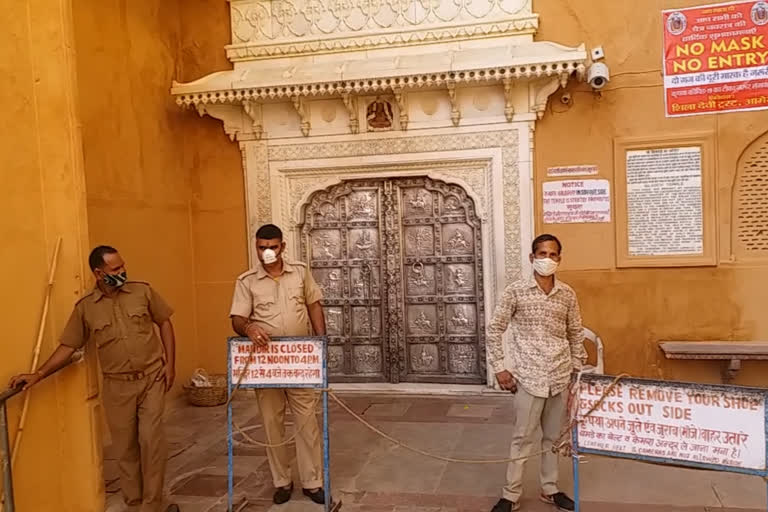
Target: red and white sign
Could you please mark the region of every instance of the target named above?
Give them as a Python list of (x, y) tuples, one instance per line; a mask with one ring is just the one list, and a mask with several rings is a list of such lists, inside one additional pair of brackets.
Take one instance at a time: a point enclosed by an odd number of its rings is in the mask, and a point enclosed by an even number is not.
[(249, 341), (232, 341), (230, 352), (231, 383), (237, 383), (244, 370), (246, 372), (241, 381), (241, 386), (276, 385), (290, 387), (294, 385), (316, 385), (321, 386), (323, 382), (323, 348), (322, 341), (308, 340), (274, 340), (265, 347), (256, 347)]
[(662, 11), (665, 56), (663, 61), (666, 116), (671, 117), (701, 114), (766, 109), (768, 105), (768, 2), (761, 0), (753, 0)]
[(573, 180), (551, 181), (543, 183), (543, 219), (545, 224), (576, 223), (589, 223), (610, 222), (610, 186), (608, 180), (600, 179), (588, 179), (584, 180)]
[(583, 448), (704, 464), (761, 470), (766, 470), (765, 394), (735, 390), (727, 391), (700, 386), (684, 386), (673, 382), (661, 384), (631, 382), (620, 382), (608, 393), (606, 398), (591, 415), (583, 417), (600, 398), (608, 387), (611, 380), (596, 380), (581, 381), (578, 402), (578, 416), (581, 420), (578, 429), (578, 445)]

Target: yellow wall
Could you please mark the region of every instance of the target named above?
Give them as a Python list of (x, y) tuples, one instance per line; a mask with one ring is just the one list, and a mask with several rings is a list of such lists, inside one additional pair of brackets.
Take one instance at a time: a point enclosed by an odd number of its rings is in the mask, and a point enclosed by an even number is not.
[[(598, 98), (586, 84), (570, 84), (573, 106), (562, 106), (557, 92), (544, 119), (537, 124), (535, 140), (537, 231), (550, 231), (561, 237), (565, 247), (563, 279), (573, 284), (580, 296), (585, 322), (602, 336), (606, 346), (606, 367), (608, 372), (628, 372), (640, 376), (718, 382), (720, 366), (716, 362), (666, 361), (657, 346), (659, 340), (768, 340), (768, 318), (764, 315), (768, 298), (768, 262), (730, 262), (730, 196), (738, 158), (750, 142), (768, 130), (768, 112), (694, 116), (675, 119), (665, 119), (661, 71), (662, 41), (661, 9), (700, 5), (698, 1), (677, 1), (617, 2), (609, 0), (535, 0), (533, 9), (541, 15), (541, 27), (536, 38), (571, 45), (586, 43), (587, 49), (602, 44), (612, 74), (611, 81)], [(615, 224), (569, 225), (542, 225), (541, 220), (541, 185), (549, 166), (576, 164), (598, 164), (600, 176), (613, 182), (614, 168), (613, 143), (615, 137), (638, 136), (675, 136), (694, 131), (711, 131), (717, 135), (717, 192), (719, 263), (717, 267), (616, 270)], [(736, 383), (767, 385), (765, 362), (747, 362)]]
[(178, 2), (147, 0), (107, 0), (103, 1), (75, 0), (73, 4), (77, 54), (77, 69), (81, 110), (89, 228), (91, 245), (105, 244), (115, 246), (126, 259), (129, 277), (150, 282), (176, 310), (173, 319), (177, 337), (177, 384), (187, 377), (198, 363), (195, 326), (194, 260), (191, 174), (184, 161), (183, 135), (188, 118), (175, 104), (168, 91), (170, 82), (179, 76), (181, 40), (180, 8)]
[(229, 141), (219, 121), (182, 111), (168, 92), (172, 80), (187, 81), (215, 70), (231, 68), (222, 50), (229, 36), (229, 5), (225, 2), (190, 2), (183, 4), (145, 0), (112, 0), (96, 3), (80, 0), (74, 1), (78, 56), (78, 75), (82, 106), (85, 167), (88, 193), (88, 218), (92, 244), (113, 244), (124, 254), (130, 277), (150, 281), (175, 308), (174, 324), (177, 332), (177, 389), (197, 366), (213, 371), (222, 371), (226, 368), (225, 339), (230, 333), (228, 313), (235, 277), (247, 267), (241, 157), (237, 144)]
[[(0, 203), (0, 239), (4, 240), (0, 256), (0, 280), (4, 289), (0, 301), (0, 323), (4, 328), (0, 351), (0, 388), (16, 373), (29, 370), (43, 307), (49, 263), (58, 237), (63, 238), (42, 347), (43, 359), (57, 346), (56, 334), (61, 330), (83, 288), (83, 262), (87, 249), (84, 183), (75, 76), (71, 12), (67, 2), (36, 1), (9, 2), (0, 11), (0, 73), (4, 78), (0, 91), (0, 102), (4, 107), (4, 128), (0, 146), (0, 179), (4, 199)], [(16, 510), (23, 511), (101, 512), (104, 504), (100, 494), (101, 478), (100, 412), (83, 364), (79, 364), (40, 384), (30, 392), (30, 405), (15, 472)], [(12, 436), (15, 432), (23, 397), (19, 395), (9, 402)]]
[[(196, 302), (197, 354), (199, 364), (211, 371), (226, 372), (226, 337), (233, 335), (228, 316), (236, 276), (248, 268), (247, 253), (245, 199), (243, 185), (242, 157), (236, 142), (231, 142), (224, 132), (220, 121), (207, 117), (202, 118), (185, 111), (183, 118), (184, 148), (184, 166), (190, 173), (192, 196), (192, 232), (195, 255), (194, 281)], [(222, 47), (230, 41), (229, 4), (225, 2), (192, 2), (185, 4), (181, 25), (185, 27), (181, 56), (182, 75), (179, 81), (191, 81), (214, 71), (231, 69), (232, 65), (227, 60)]]

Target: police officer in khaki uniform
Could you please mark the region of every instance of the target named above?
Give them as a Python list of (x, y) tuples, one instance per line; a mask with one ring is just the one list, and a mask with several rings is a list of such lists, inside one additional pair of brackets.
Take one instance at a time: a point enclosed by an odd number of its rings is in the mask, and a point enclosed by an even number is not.
[[(308, 336), (313, 330), (315, 335), (325, 335), (325, 323), (321, 304), (322, 292), (304, 263), (287, 261), (283, 256), (285, 244), (281, 230), (276, 226), (270, 224), (261, 227), (256, 233), (256, 247), (260, 265), (238, 276), (230, 314), (235, 332), (252, 340), (255, 344), (265, 346), (270, 342), (270, 336)], [(284, 423), (286, 404), (289, 404), (295, 418), (293, 427), (301, 429), (296, 438), (297, 463), (304, 494), (317, 504), (324, 504), (323, 480), (321, 460), (321, 439), (314, 407), (317, 403), (318, 391), (313, 389), (258, 389), (257, 396), (268, 444), (284, 443), (285, 428)], [(285, 503), (291, 498), (293, 487), (289, 453), (286, 446), (266, 449), (276, 491), (272, 500), (277, 504)]]
[[(60, 338), (60, 345), (35, 374), (20, 374), (10, 381), (11, 388), (24, 384), (25, 390), (68, 362), (75, 350), (87, 344), (97, 350), (104, 379), (102, 397), (114, 447), (118, 453), (120, 482), (125, 502), (133, 510), (144, 512), (179, 512), (178, 506), (171, 505), (163, 509), (163, 492), (166, 458), (166, 447), (163, 423), (164, 398), (175, 378), (175, 339), (170, 317), (174, 312), (147, 282), (127, 281), (125, 264), (115, 248), (100, 245), (91, 252), (88, 263), (97, 280), (96, 286), (77, 303)], [(160, 338), (155, 334), (154, 323), (159, 326)]]

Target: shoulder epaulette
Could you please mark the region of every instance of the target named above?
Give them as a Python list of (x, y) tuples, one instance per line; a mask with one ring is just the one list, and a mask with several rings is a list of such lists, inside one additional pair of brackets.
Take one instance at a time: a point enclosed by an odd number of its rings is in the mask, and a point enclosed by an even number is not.
[(91, 296), (92, 296), (95, 290), (94, 289), (90, 289), (86, 294), (81, 297), (76, 301), (75, 306), (79, 305), (82, 301)]
[(250, 275), (256, 274), (255, 273), (259, 270), (256, 268), (252, 268), (241, 274), (237, 277), (237, 280), (241, 280)]

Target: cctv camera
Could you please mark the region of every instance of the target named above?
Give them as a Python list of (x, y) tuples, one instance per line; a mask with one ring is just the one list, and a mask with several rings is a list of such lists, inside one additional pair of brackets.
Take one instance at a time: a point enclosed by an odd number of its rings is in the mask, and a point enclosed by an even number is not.
[(595, 62), (589, 67), (587, 75), (587, 81), (592, 88), (596, 90), (603, 89), (610, 79), (610, 74), (608, 66), (601, 62)]

